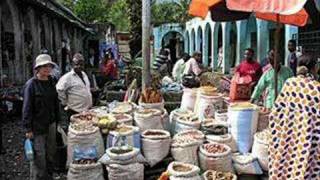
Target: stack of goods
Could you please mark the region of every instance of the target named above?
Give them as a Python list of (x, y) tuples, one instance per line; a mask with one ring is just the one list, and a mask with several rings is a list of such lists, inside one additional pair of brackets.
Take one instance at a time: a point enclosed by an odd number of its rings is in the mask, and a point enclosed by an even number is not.
[(199, 175), (200, 171), (199, 167), (196, 166), (191, 164), (179, 162), (173, 162), (169, 164), (167, 172), (168, 172), (170, 180), (176, 180), (180, 179), (187, 180), (201, 180), (201, 178)]
[(109, 130), (111, 130), (115, 129), (118, 123), (112, 114), (107, 114), (103, 116), (101, 116), (100, 115), (99, 120), (97, 124), (98, 126), (101, 130), (103, 134), (108, 134)]
[(239, 174), (255, 175), (259, 175), (263, 174), (263, 172), (260, 167), (257, 159), (255, 158), (250, 154), (239, 154), (237, 153), (232, 155), (232, 159), (234, 167), (238, 175)]
[(170, 124), (170, 130), (171, 134), (176, 134), (174, 133), (177, 119), (181, 117), (193, 117), (197, 118), (195, 114), (192, 111), (180, 108), (178, 109), (173, 110), (170, 114), (170, 120), (169, 118)]
[(205, 120), (201, 125), (201, 131), (205, 133), (207, 135), (224, 135), (228, 133), (228, 126), (225, 124), (220, 122), (214, 121), (216, 120), (209, 118), (211, 119), (205, 119)]
[(235, 140), (237, 145), (237, 147), (240, 153), (248, 153), (251, 149), (253, 142), (253, 137), (257, 130), (259, 112), (259, 108), (255, 105), (248, 103), (234, 103), (236, 104), (232, 104), (229, 108), (228, 117), (231, 128), (230, 129), (231, 134)]
[(171, 153), (174, 159), (177, 161), (198, 165), (198, 158), (197, 153), (199, 146), (203, 143), (204, 139), (204, 135), (201, 131), (195, 130), (187, 130), (176, 134), (173, 138), (173, 140), (171, 146)]
[(160, 130), (147, 130), (142, 133), (142, 151), (144, 156), (151, 167), (152, 167), (164, 159), (169, 153), (171, 141), (170, 133), (168, 131)]
[(103, 141), (99, 128), (93, 125), (98, 123), (98, 119), (94, 114), (90, 113), (80, 113), (82, 114), (72, 115), (68, 133), (68, 140), (67, 155), (68, 153), (67, 160), (67, 167), (72, 161), (73, 153), (76, 146), (94, 146), (97, 150), (99, 159), (102, 156), (104, 152), (104, 148)]
[(173, 129), (174, 134), (181, 132), (185, 130), (194, 129), (200, 129), (201, 123), (196, 116), (182, 116), (178, 117), (175, 123), (174, 130)]
[(68, 174), (67, 176), (68, 180), (85, 180), (89, 179), (100, 180), (104, 180), (103, 171), (102, 165), (98, 162), (97, 161), (98, 156), (97, 153), (96, 148), (92, 146), (90, 147), (79, 147), (79, 146), (75, 148), (74, 153), (73, 162), (70, 164)]
[(151, 88), (148, 88), (143, 91), (142, 90), (141, 96), (139, 102), (139, 106), (143, 107), (144, 108), (154, 108), (159, 109), (164, 108), (164, 104), (161, 92), (160, 90), (156, 90)]
[(187, 110), (194, 111), (196, 101), (197, 97), (197, 89), (184, 88), (183, 93), (181, 104), (180, 108), (183, 109)]
[(206, 140), (212, 143), (217, 143), (224, 144), (230, 147), (232, 152), (237, 152), (237, 146), (235, 141), (231, 135), (229, 134), (219, 135), (215, 135), (209, 134), (211, 135), (206, 135)]
[(199, 157), (200, 162), (200, 166), (202, 170), (215, 170), (225, 172), (233, 172), (232, 161), (231, 152), (231, 148), (228, 146), (223, 144), (215, 143), (207, 143), (209, 144), (204, 144), (200, 146)]
[(137, 127), (121, 124), (114, 130), (109, 132), (107, 139), (107, 148), (121, 146), (127, 145), (140, 149), (141, 147), (141, 140), (140, 135), (139, 128)]
[(258, 132), (262, 131), (267, 128), (268, 128), (269, 122), (269, 116), (270, 112), (267, 108), (261, 107), (260, 108), (259, 113), (258, 126), (257, 130)]
[(111, 180), (124, 180), (128, 179), (133, 180), (143, 180), (144, 178), (144, 160), (140, 153), (139, 149), (128, 146), (122, 146), (118, 147), (114, 147), (107, 149), (106, 154), (98, 161), (101, 161), (104, 165), (105, 163), (108, 173), (108, 179)]
[(215, 111), (222, 109), (223, 103), (222, 94), (220, 94), (217, 92), (217, 88), (216, 88), (209, 86), (205, 86), (200, 88), (199, 87), (198, 98), (198, 99), (196, 103), (196, 107), (195, 111), (197, 115), (198, 113), (198, 118), (202, 121), (207, 118), (214, 118), (215, 114)]
[(271, 135), (269, 129), (265, 129), (264, 131), (256, 133), (254, 137), (254, 141), (252, 149), (252, 155), (258, 159), (260, 165), (263, 170), (268, 171), (268, 147)]
[(206, 171), (203, 175), (204, 180), (237, 180), (237, 176), (235, 174), (228, 172), (218, 172), (213, 170), (210, 170)]
[(155, 109), (139, 109), (135, 111), (134, 115), (134, 119), (135, 125), (139, 127), (141, 131), (144, 131), (148, 129), (164, 129), (162, 122), (162, 116), (161, 118), (162, 113), (161, 110)]

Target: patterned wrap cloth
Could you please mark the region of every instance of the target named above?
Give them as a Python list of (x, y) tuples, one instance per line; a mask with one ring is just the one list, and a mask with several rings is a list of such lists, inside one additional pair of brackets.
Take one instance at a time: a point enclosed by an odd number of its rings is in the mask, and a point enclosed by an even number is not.
[(270, 116), (270, 121), (271, 137), (269, 147), (269, 179), (272, 180), (319, 180), (320, 178), (320, 83), (312, 78), (305, 76), (300, 76), (288, 79), (276, 101)]

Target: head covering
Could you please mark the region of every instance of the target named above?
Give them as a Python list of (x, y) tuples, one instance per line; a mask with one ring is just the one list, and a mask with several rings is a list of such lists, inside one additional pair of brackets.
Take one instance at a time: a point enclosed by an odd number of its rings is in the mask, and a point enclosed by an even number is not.
[(51, 64), (53, 66), (54, 66), (54, 62), (53, 64), (51, 57), (47, 54), (41, 54), (38, 56), (37, 57), (35, 61), (35, 64), (34, 69), (38, 68), (39, 67), (44, 65)]
[(84, 61), (84, 58), (82, 54), (78, 53), (77, 53), (75, 54), (74, 54), (72, 62), (73, 61)]

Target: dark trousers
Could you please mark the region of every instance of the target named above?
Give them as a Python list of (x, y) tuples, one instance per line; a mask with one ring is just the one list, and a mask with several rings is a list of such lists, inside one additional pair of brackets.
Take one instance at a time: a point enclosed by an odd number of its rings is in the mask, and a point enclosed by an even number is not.
[(34, 134), (33, 141), (34, 157), (34, 161), (30, 163), (30, 180), (50, 180), (53, 178), (49, 175), (49, 171), (52, 172), (54, 165), (55, 156), (56, 150), (56, 123), (52, 123), (49, 128), (49, 132), (47, 134), (35, 135)]

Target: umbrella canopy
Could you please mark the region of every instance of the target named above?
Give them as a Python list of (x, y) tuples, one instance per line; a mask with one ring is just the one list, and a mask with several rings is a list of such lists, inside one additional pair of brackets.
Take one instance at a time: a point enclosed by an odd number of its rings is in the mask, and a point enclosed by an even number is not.
[(228, 9), (233, 10), (248, 12), (253, 12), (270, 13), (274, 13), (284, 15), (291, 15), (299, 12), (304, 6), (307, 1), (308, 0), (227, 0), (227, 5)]
[[(220, 22), (233, 21), (239, 20), (248, 19), (252, 12), (256, 12), (256, 17), (260, 19), (298, 26), (305, 26), (308, 21), (309, 16), (307, 12), (303, 7), (307, 0), (300, 0), (298, 4), (294, 6), (289, 6), (295, 8), (289, 12), (295, 12), (296, 13), (288, 15), (289, 10), (288, 6), (283, 5), (279, 5), (279, 3), (275, 3), (276, 8), (272, 11), (271, 5), (267, 6), (267, 0), (262, 0), (263, 5), (255, 5), (248, 3), (248, 9), (244, 10), (246, 6), (246, 2), (251, 2), (251, 0), (233, 0), (237, 3), (231, 5), (235, 5), (235, 7), (231, 6), (231, 7), (235, 9), (230, 9), (229, 5), (230, 5), (230, 0), (212, 0), (209, 4), (205, 1), (201, 0), (192, 0), (192, 1), (189, 7), (189, 14), (203, 18), (205, 18), (210, 10), (211, 14), (212, 21)], [(270, 13), (273, 12), (280, 12), (281, 9), (284, 10), (285, 14), (281, 13), (280, 14), (276, 13)], [(272, 3), (280, 0), (268, 0)], [(258, 10), (258, 8), (261, 8), (261, 11), (252, 11), (254, 10)], [(318, 22), (317, 20), (313, 20), (313, 22)], [(298, 7), (301, 7), (297, 12)], [(289, 0), (292, 1), (299, 1), (295, 0)], [(257, 0), (253, 0), (256, 1), (261, 1)], [(270, 11), (272, 12), (265, 12)]]

